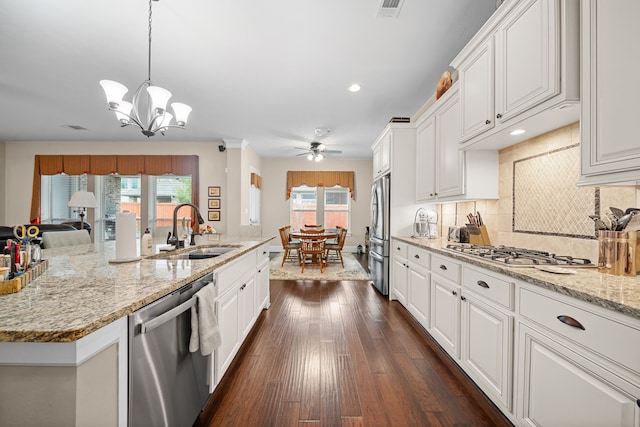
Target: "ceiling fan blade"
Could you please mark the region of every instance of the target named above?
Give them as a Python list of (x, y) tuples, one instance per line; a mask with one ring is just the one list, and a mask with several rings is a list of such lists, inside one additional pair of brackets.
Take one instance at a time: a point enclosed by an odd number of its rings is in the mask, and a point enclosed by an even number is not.
[(308, 147), (304, 148), (300, 147), (293, 147), (293, 148), (302, 150), (307, 151), (309, 151), (309, 148)]
[(299, 153), (301, 154), (296, 154), (296, 156), (306, 156), (311, 153)]
[(343, 152), (340, 150), (323, 150), (322, 153), (331, 154), (340, 154)]

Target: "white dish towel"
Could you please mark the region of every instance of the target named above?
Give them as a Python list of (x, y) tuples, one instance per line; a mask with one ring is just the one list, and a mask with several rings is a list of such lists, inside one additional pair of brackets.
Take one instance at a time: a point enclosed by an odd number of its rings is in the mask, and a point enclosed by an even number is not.
[(214, 349), (221, 345), (221, 337), (218, 324), (217, 317), (215, 313), (215, 289), (213, 285), (207, 285), (195, 294), (196, 302), (191, 309), (191, 335), (189, 347), (189, 352), (194, 352), (200, 349), (202, 355), (208, 355), (212, 353)]

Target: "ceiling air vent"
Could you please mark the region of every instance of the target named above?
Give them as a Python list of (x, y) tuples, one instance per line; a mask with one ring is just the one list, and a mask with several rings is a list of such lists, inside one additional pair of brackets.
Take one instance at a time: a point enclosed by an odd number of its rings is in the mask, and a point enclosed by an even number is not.
[(381, 0), (380, 6), (378, 9), (377, 17), (394, 18), (398, 17), (401, 8), (405, 0)]

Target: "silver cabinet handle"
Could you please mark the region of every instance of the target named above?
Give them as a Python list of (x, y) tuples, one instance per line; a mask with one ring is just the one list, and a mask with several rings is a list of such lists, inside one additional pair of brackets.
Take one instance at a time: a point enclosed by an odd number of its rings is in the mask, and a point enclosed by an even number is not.
[(578, 321), (570, 316), (560, 315), (556, 317), (558, 320), (567, 325), (578, 329), (585, 330), (586, 330), (584, 326)]
[(478, 282), (477, 280), (477, 285), (482, 287), (488, 289), (490, 288), (488, 284), (484, 281), (483, 280), (479, 280)]

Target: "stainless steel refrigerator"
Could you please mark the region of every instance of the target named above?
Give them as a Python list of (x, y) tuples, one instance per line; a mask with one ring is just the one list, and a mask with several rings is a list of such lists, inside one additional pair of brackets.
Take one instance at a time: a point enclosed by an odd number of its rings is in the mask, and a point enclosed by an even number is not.
[(390, 176), (386, 175), (375, 180), (372, 186), (372, 221), (370, 233), (369, 262), (369, 269), (372, 281), (377, 290), (383, 295), (388, 295), (389, 291), (389, 274), (390, 234)]

